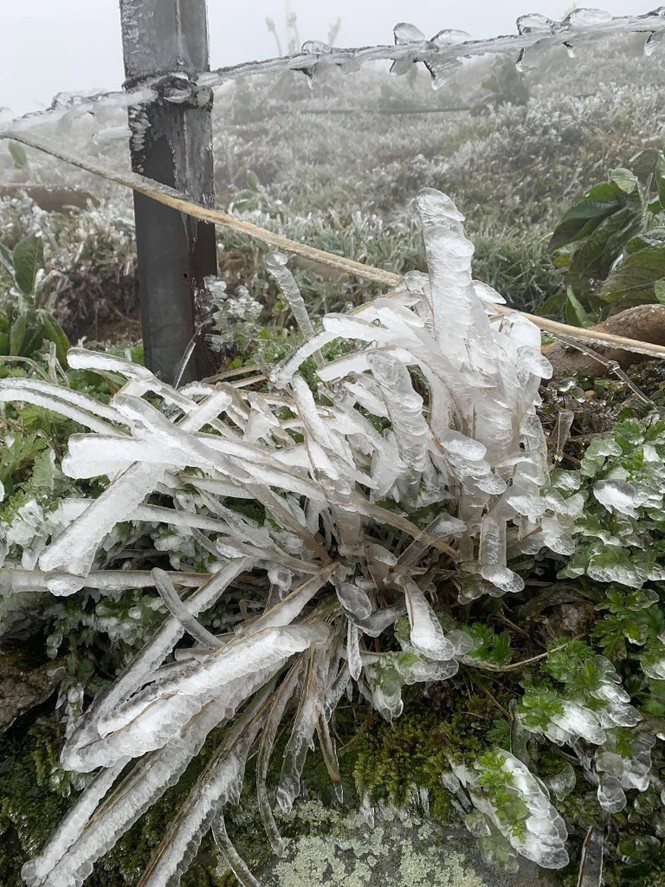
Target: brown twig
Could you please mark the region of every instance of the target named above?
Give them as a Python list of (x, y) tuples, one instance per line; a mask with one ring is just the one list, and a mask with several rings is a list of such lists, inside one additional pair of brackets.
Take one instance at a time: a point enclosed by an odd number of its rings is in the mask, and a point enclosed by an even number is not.
[(562, 644), (534, 657), (504, 666), (497, 666), (490, 663), (483, 663), (482, 661), (474, 662), (473, 665), (482, 669), (498, 673), (502, 673), (517, 670), (539, 661), (554, 653), (564, 649), (571, 640), (580, 640), (585, 635), (578, 635)]

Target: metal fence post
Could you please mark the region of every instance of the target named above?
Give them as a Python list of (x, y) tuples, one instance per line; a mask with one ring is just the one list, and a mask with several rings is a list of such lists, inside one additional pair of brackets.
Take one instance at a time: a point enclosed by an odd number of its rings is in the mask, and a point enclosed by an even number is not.
[[(187, 193), (193, 201), (214, 206), (214, 181), (211, 120), (212, 92), (188, 91), (188, 79), (209, 68), (207, 16), (206, 0), (120, 0), (126, 89), (148, 78), (163, 77), (159, 100), (130, 110), (132, 168), (148, 177)], [(217, 273), (214, 226), (194, 220), (137, 193), (134, 198), (142, 328), (146, 366), (167, 382), (173, 381), (179, 365), (195, 331), (194, 294), (206, 275)], [(183, 376), (183, 382), (202, 377), (210, 368), (206, 363), (208, 356), (203, 341), (199, 341)]]

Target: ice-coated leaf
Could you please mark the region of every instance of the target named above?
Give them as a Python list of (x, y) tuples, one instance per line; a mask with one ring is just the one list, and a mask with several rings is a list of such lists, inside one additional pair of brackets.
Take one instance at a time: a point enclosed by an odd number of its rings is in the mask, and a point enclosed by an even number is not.
[(292, 591), (278, 603), (269, 609), (255, 621), (250, 623), (243, 631), (243, 635), (250, 635), (271, 627), (287, 626), (299, 615), (304, 607), (322, 587), (324, 587), (339, 568), (339, 564), (333, 563), (318, 570), (313, 577)]
[(268, 709), (267, 701), (272, 685), (266, 691), (259, 693), (228, 733), (218, 750), (199, 778), (186, 799), (169, 825), (164, 838), (155, 852), (136, 887), (157, 887), (178, 882), (181, 876), (187, 869), (195, 856), (203, 836), (213, 823), (220, 807), (229, 802), (238, 803), (248, 754), (266, 718)]
[(603, 775), (598, 785), (597, 796), (600, 807), (609, 813), (617, 813), (625, 808), (627, 801), (625, 793), (618, 778), (610, 775)]
[(415, 391), (408, 371), (401, 361), (383, 351), (374, 351), (367, 356), (374, 377), (382, 391), (388, 410), (402, 460), (414, 474), (407, 483), (416, 485), (418, 480), (415, 473), (424, 471), (427, 449), (431, 434), (423, 415), (423, 399)]
[(583, 844), (582, 853), (578, 875), (577, 887), (601, 887), (603, 878), (603, 865), (605, 840), (603, 830), (592, 826), (588, 831)]
[(346, 610), (352, 613), (360, 620), (366, 619), (371, 614), (372, 610), (371, 602), (366, 592), (355, 583), (343, 582), (336, 586), (337, 595), (341, 604)]
[(284, 854), (284, 844), (275, 821), (269, 801), (267, 779), (269, 764), (278, 730), (288, 706), (302, 677), (305, 663), (300, 659), (290, 670), (275, 694), (261, 735), (258, 752), (256, 772), (257, 800), (259, 815), (273, 850), (279, 856)]
[(313, 648), (310, 653), (298, 711), (295, 717), (292, 730), (285, 751), (276, 798), (281, 809), (285, 812), (289, 812), (301, 789), (301, 775), (308, 749), (311, 743), (322, 709), (325, 691), (324, 680), (328, 656), (328, 651), (323, 647)]
[(24, 864), (20, 875), (30, 887), (43, 884), (53, 868), (66, 852), (78, 839), (101, 800), (107, 793), (126, 765), (126, 761), (121, 760), (112, 767), (101, 771), (80, 796), (75, 805), (71, 808), (38, 856)]
[(177, 593), (168, 575), (165, 571), (156, 568), (152, 570), (152, 576), (162, 599), (173, 616), (191, 636), (205, 646), (215, 648), (223, 647), (223, 642), (203, 626), (193, 615)]
[(593, 492), (595, 498), (606, 508), (610, 511), (614, 511), (634, 517), (636, 516), (635, 508), (638, 503), (635, 488), (629, 483), (616, 479), (600, 480), (594, 485)]
[(262, 887), (252, 874), (247, 865), (241, 857), (228, 836), (225, 823), (223, 810), (222, 808), (212, 822), (212, 832), (215, 840), (218, 846), (221, 850), (230, 868), (235, 876), (241, 887)]
[(337, 755), (334, 738), (332, 737), (328, 723), (322, 713), (319, 717), (316, 728), (322, 755), (329, 776), (334, 787), (336, 793), (341, 793), (341, 778), (339, 761)]
[(73, 396), (63, 393), (63, 389), (57, 386), (30, 379), (13, 379), (0, 379), (0, 403), (15, 401), (30, 403), (45, 409), (54, 411), (81, 425), (99, 433), (113, 435), (117, 434), (115, 428), (97, 417), (101, 415), (108, 416), (111, 412), (115, 421), (123, 421), (121, 416), (113, 411), (107, 411), (105, 406), (80, 393), (72, 392)]
[(229, 715), (234, 713), (240, 702), (252, 692), (258, 676), (275, 673), (293, 654), (304, 651), (312, 644), (324, 644), (329, 634), (323, 625), (268, 628), (242, 639), (235, 640), (197, 661), (188, 663), (186, 669), (155, 686), (151, 684), (126, 703), (120, 705), (100, 718), (99, 727), (109, 759), (128, 754), (133, 749), (136, 755), (161, 747), (176, 735), (207, 702), (214, 698), (227, 702)]
[(396, 584), (404, 591), (411, 628), (410, 638), (413, 647), (419, 652), (434, 660), (452, 660), (455, 655), (455, 650), (452, 644), (446, 638), (440, 623), (421, 590), (413, 579), (406, 577), (397, 577)]
[(47, 547), (39, 559), (39, 565), (44, 571), (60, 570), (85, 575), (91, 570), (97, 550), (102, 540), (116, 524), (127, 519), (128, 514), (145, 499), (164, 478), (167, 466), (154, 466), (137, 463), (132, 465), (96, 499), (92, 500), (85, 512), (65, 529), (60, 536)]
[[(73, 843), (69, 843), (69, 831), (63, 837), (56, 832), (37, 858), (26, 863), (24, 878), (30, 887), (80, 887), (93, 870), (95, 862), (111, 848), (116, 842), (165, 791), (179, 779), (192, 758), (197, 754), (211, 729), (217, 725), (223, 716), (219, 703), (212, 703), (205, 707), (182, 733), (178, 742), (147, 756), (133, 768), (92, 816), (90, 810), (99, 799), (100, 787), (94, 782), (80, 796), (69, 815), (76, 820), (78, 836)], [(48, 859), (48, 864), (43, 864), (42, 859)], [(118, 768), (124, 762), (118, 761)]]
[(282, 253), (274, 252), (269, 254), (266, 260), (266, 268), (275, 279), (288, 303), (298, 326), (306, 339), (314, 337), (314, 330), (304, 301), (294, 278), (287, 266), (288, 258)]
[(357, 681), (362, 671), (362, 662), (359, 644), (359, 633), (357, 625), (349, 620), (347, 624), (347, 659), (349, 672), (352, 679)]

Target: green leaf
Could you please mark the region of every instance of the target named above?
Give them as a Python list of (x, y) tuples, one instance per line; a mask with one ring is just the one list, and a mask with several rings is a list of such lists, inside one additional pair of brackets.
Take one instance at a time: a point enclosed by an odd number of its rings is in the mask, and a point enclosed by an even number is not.
[(618, 168), (609, 172), (609, 179), (613, 182), (626, 194), (632, 194), (639, 186), (639, 180), (630, 170), (623, 168)]
[(25, 337), (27, 325), (27, 316), (26, 312), (21, 312), (12, 324), (9, 336), (9, 353), (13, 356), (19, 356)]
[(33, 293), (38, 270), (43, 267), (43, 243), (40, 237), (33, 235), (28, 235), (20, 240), (16, 245), (13, 252), (13, 262), (16, 285), (26, 296)]
[(44, 309), (37, 309), (37, 317), (44, 333), (49, 340), (55, 344), (56, 348), (56, 355), (58, 360), (63, 367), (67, 367), (67, 352), (69, 347), (69, 343), (66, 334), (58, 322), (49, 312)]
[(655, 296), (658, 302), (665, 305), (665, 280), (657, 280), (654, 285), (654, 290)]
[(598, 227), (603, 220), (612, 215), (625, 206), (629, 195), (624, 192), (616, 182), (606, 182), (593, 187), (581, 200), (565, 213), (561, 221), (553, 233), (548, 246), (548, 251), (552, 251), (588, 236)]
[(55, 479), (55, 467), (53, 451), (49, 449), (45, 449), (36, 456), (34, 461), (30, 483), (31, 491), (37, 494), (49, 494), (53, 492)]
[(10, 250), (0, 243), (0, 263), (11, 276), (13, 279), (14, 275), (14, 268), (12, 254)]
[(612, 304), (620, 303), (634, 305), (652, 302), (656, 299), (660, 300), (654, 287), (658, 281), (661, 285), (661, 294), (665, 285), (665, 244), (637, 251), (628, 256), (609, 276), (603, 285), (600, 294), (603, 300)]
[(584, 327), (590, 326), (587, 314), (582, 305), (575, 295), (572, 288), (568, 287), (565, 306), (566, 310), (566, 319), (567, 323), (573, 326)]
[(642, 249), (661, 245), (665, 243), (665, 228), (661, 227), (655, 227), (644, 233), (640, 233), (630, 239), (626, 244), (624, 248), (624, 252), (629, 255)]
[(42, 346), (43, 342), (43, 333), (40, 327), (34, 323), (34, 317), (30, 317), (22, 343), (21, 347), (18, 353), (22, 356), (27, 357), (33, 357), (39, 350)]
[(247, 184), (249, 189), (254, 192), (257, 192), (261, 190), (260, 182), (258, 176), (252, 171), (250, 169), (247, 173)]
[(625, 207), (600, 223), (595, 229), (573, 253), (568, 276), (568, 282), (575, 290), (578, 296), (591, 293), (590, 282), (594, 280), (605, 280), (613, 264), (620, 255), (626, 242), (639, 231), (642, 225), (642, 213), (630, 207)]
[(566, 303), (566, 293), (561, 292), (549, 297), (540, 307), (537, 312), (540, 316), (551, 317), (555, 317), (560, 315), (564, 308)]
[(27, 170), (29, 166), (28, 158), (22, 146), (16, 142), (9, 142), (8, 148), (11, 156), (14, 162), (15, 167), (23, 170)]

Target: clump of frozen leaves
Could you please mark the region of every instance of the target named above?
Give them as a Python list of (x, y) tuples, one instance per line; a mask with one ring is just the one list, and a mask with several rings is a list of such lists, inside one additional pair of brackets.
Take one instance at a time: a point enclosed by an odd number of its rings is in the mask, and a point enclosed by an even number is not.
[(599, 582), (611, 582), (641, 590), (645, 583), (665, 580), (665, 571), (659, 561), (665, 497), (665, 422), (656, 415), (647, 420), (629, 419), (618, 424), (611, 435), (592, 440), (581, 462), (580, 480), (587, 479), (592, 492), (574, 529), (579, 538), (575, 553), (562, 572), (562, 576), (573, 578), (585, 574)]
[(523, 762), (509, 752), (498, 749), (487, 752), (476, 761), (474, 767), (470, 768), (458, 763), (446, 777), (450, 789), (464, 798), (464, 791), (475, 809), (466, 816), (467, 829), (479, 838), (485, 857), (493, 861), (496, 857), (496, 834), (502, 835), (519, 854), (549, 869), (563, 868), (569, 861), (565, 846), (567, 831), (564, 821), (550, 802), (548, 791), (530, 772)]
[[(447, 196), (428, 189), (418, 198), (430, 271), (408, 275), (402, 286), (348, 314), (327, 314), (314, 334), (279, 255), (269, 264), (290, 302), (306, 340), (295, 355), (273, 370), (271, 393), (241, 393), (229, 385), (194, 383), (176, 391), (141, 367), (111, 356), (72, 348), (70, 366), (120, 374), (127, 382), (107, 404), (50, 383), (11, 379), (0, 382), (0, 401), (24, 401), (58, 411), (89, 430), (71, 436), (61, 470), (72, 478), (108, 477), (100, 497), (70, 501), (66, 519), (39, 553), (38, 569), (27, 571), (5, 564), (5, 586), (16, 594), (40, 588), (63, 597), (89, 587), (111, 594), (126, 588), (155, 587), (170, 613), (152, 639), (104, 694), (95, 699), (67, 740), (62, 761), (69, 770), (98, 773), (42, 852), (22, 869), (30, 887), (81, 885), (98, 859), (181, 775), (215, 726), (229, 723), (223, 740), (172, 823), (139, 884), (143, 887), (177, 884), (210, 827), (242, 883), (256, 883), (227, 839), (223, 807), (238, 800), (248, 757), (258, 747), (256, 787), (261, 818), (275, 851), (282, 850), (267, 784), (268, 766), (284, 717), (294, 711), (275, 798), (288, 811), (300, 793), (304, 759), (316, 733), (331, 780), (340, 786), (339, 765), (329, 724), (337, 702), (355, 687), (387, 719), (400, 715), (402, 685), (450, 678), (475, 645), (470, 636), (456, 627), (446, 631), (431, 604), (445, 579), (461, 603), (520, 591), (525, 583), (511, 562), (546, 545), (561, 555), (572, 552), (568, 512), (560, 497), (541, 495), (549, 489), (545, 439), (536, 412), (539, 382), (551, 369), (541, 355), (539, 330), (520, 315), (494, 313), (499, 295), (471, 277), (472, 246), (463, 233), (461, 215)], [(204, 571), (105, 571), (100, 553), (118, 524), (131, 521), (163, 527), (162, 550), (167, 554), (189, 540), (203, 555)], [(547, 867), (565, 864), (559, 821), (533, 778), (510, 756), (499, 766), (525, 803), (527, 835), (543, 835), (543, 853), (521, 829), (509, 830), (514, 848)], [(341, 337), (355, 344), (351, 354), (326, 364), (320, 348)], [(316, 396), (297, 370), (310, 355), (319, 363)], [(217, 634), (201, 622), (201, 616), (221, 603), (227, 614)], [(482, 803), (478, 808), (501, 828), (501, 815)], [(405, 630), (393, 627), (406, 614)]]

